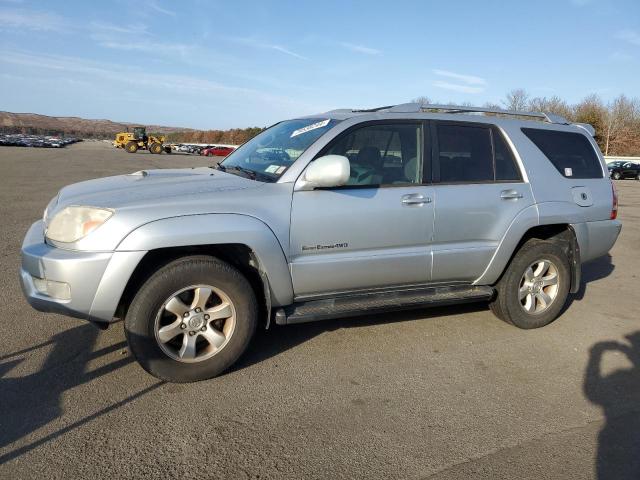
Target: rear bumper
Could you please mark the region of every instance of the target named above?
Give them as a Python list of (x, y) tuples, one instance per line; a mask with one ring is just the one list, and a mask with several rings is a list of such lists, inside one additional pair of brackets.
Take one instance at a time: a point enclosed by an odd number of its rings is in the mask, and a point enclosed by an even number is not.
[(580, 254), (581, 262), (586, 262), (607, 254), (615, 243), (621, 231), (622, 225), (620, 221), (616, 220), (605, 220), (601, 221), (587, 222), (576, 224), (572, 224), (580, 249)]
[[(133, 271), (146, 252), (92, 252), (65, 250), (48, 245), (45, 241), (42, 220), (33, 224), (26, 235), (22, 247), (22, 261), (20, 275), (22, 290), (29, 304), (38, 311), (58, 313), (78, 318), (101, 322), (111, 322), (125, 287)], [(58, 296), (49, 294), (41, 286), (48, 283), (53, 285), (64, 294)]]

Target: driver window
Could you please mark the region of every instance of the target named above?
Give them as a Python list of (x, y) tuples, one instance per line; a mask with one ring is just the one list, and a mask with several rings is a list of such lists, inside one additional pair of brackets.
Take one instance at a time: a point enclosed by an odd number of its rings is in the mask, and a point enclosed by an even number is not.
[(349, 160), (351, 168), (350, 177), (347, 185), (362, 186), (375, 186), (413, 184), (420, 184), (422, 175), (421, 128), (420, 124), (375, 124), (351, 131), (338, 140), (327, 153), (346, 156)]

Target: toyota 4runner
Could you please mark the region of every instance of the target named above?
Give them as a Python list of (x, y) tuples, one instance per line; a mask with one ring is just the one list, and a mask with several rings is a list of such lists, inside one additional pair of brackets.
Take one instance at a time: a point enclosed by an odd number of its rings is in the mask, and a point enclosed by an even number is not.
[(240, 147), (216, 167), (144, 171), (78, 183), (63, 188), (28, 231), (22, 249), (21, 283), (27, 300), (36, 309), (86, 319), (102, 327), (121, 318), (131, 352), (146, 371), (167, 381), (186, 382), (215, 377), (233, 364), (247, 348), (258, 325), (287, 324), (400, 309), (485, 300), (498, 318), (524, 329), (546, 326), (560, 314), (569, 294), (580, 287), (581, 264), (608, 253), (620, 233), (616, 195), (590, 125), (574, 124), (551, 114), (436, 105), (406, 104), (367, 110), (343, 109), (277, 123)]

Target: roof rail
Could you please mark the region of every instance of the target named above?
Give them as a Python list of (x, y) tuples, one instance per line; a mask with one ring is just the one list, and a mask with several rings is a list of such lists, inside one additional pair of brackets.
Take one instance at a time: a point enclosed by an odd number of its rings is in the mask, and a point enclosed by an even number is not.
[(466, 106), (451, 105), (431, 104), (407, 103), (393, 106), (388, 106), (369, 109), (352, 110), (360, 113), (386, 111), (394, 113), (413, 113), (436, 110), (448, 113), (489, 113), (499, 115), (517, 116), (538, 118), (547, 122), (557, 124), (572, 124), (562, 116), (546, 112), (536, 112), (513, 110), (506, 110), (493, 108)]

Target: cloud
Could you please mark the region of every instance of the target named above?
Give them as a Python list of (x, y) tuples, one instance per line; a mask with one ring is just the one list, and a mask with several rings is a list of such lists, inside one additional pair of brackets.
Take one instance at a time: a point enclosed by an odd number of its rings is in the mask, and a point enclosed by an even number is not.
[(68, 30), (68, 26), (62, 17), (51, 13), (37, 11), (17, 10), (2, 10), (0, 13), (0, 29), (14, 29), (40, 31), (51, 31), (64, 32)]
[(625, 41), (632, 44), (636, 46), (640, 46), (640, 34), (636, 31), (625, 29), (627, 30), (622, 30), (616, 33), (615, 38)]
[(439, 80), (434, 81), (432, 85), (435, 87), (447, 90), (470, 94), (475, 94), (483, 92), (487, 84), (486, 80), (478, 76), (461, 74), (446, 70), (436, 69), (432, 72), (439, 76), (457, 81), (459, 83), (453, 83), (449, 81)]
[(443, 81), (436, 81), (431, 84), (435, 87), (458, 92), (472, 94), (482, 93), (484, 91), (484, 87), (479, 87), (467, 85), (455, 84)]
[(341, 42), (340, 45), (354, 52), (369, 55), (378, 55), (383, 52), (379, 50), (361, 45), (345, 42)]
[(263, 47), (261, 48), (266, 48), (275, 50), (300, 59), (307, 60), (308, 60), (308, 58), (294, 52), (284, 47), (278, 45), (274, 45), (264, 44), (259, 46)]
[(95, 32), (101, 32), (105, 34), (111, 33), (116, 34), (146, 35), (148, 35), (148, 27), (143, 24), (139, 24), (119, 25), (103, 22), (94, 22), (96, 21), (90, 23), (91, 30)]
[(432, 71), (437, 75), (442, 76), (456, 80), (471, 85), (486, 85), (486, 81), (482, 78), (477, 76), (467, 75), (460, 74), (445, 70), (436, 69)]
[(234, 41), (241, 44), (256, 48), (264, 49), (268, 49), (280, 52), (293, 57), (304, 60), (310, 60), (304, 56), (292, 51), (287, 48), (280, 45), (262, 42), (256, 40), (252, 38), (230, 38), (230, 40)]
[(616, 51), (612, 53), (609, 57), (610, 60), (618, 62), (623, 62), (623, 63), (631, 61), (634, 57), (628, 53)]
[(155, 11), (168, 16), (176, 16), (176, 12), (167, 9), (163, 7), (154, 1), (152, 0), (147, 1), (147, 6)]
[(181, 55), (185, 56), (191, 54), (195, 48), (195, 46), (180, 44), (172, 44), (148, 41), (141, 41), (125, 42), (110, 40), (98, 40), (98, 45), (106, 48), (124, 51), (138, 51), (142, 52), (169, 55)]
[(132, 85), (149, 89), (158, 89), (165, 90), (165, 95), (179, 97), (186, 94), (219, 98), (245, 104), (259, 102), (274, 106), (282, 106), (299, 111), (312, 111), (317, 109), (312, 106), (287, 97), (266, 93), (255, 89), (231, 86), (201, 78), (187, 75), (155, 73), (144, 69), (103, 62), (98, 62), (75, 57), (57, 56), (7, 50), (0, 50), (0, 65), (12, 64), (35, 69), (43, 76), (53, 75), (60, 79), (71, 79), (75, 81), (89, 81), (93, 84), (104, 82), (111, 86), (118, 84)]
[(178, 43), (168, 43), (155, 40), (153, 35), (148, 30), (147, 25), (138, 23), (120, 25), (103, 22), (92, 22), (90, 25), (91, 37), (100, 47), (124, 51), (136, 51), (160, 55), (180, 55), (184, 57), (194, 53), (195, 46)]

